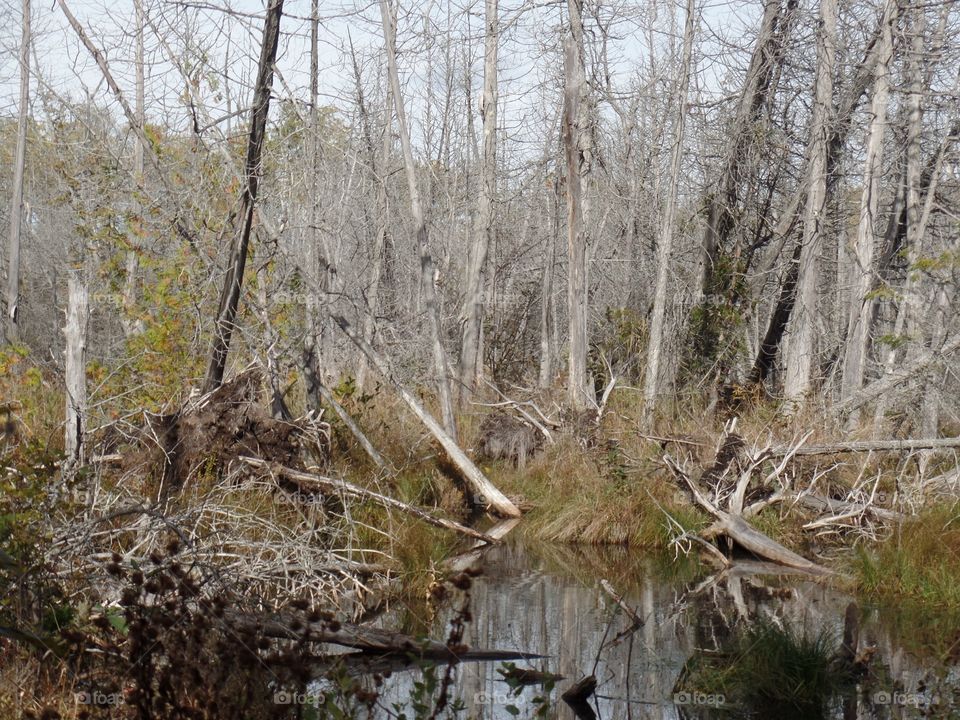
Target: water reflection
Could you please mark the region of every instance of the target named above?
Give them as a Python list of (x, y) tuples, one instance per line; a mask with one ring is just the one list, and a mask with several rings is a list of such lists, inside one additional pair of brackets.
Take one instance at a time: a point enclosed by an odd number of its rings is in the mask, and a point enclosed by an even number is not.
[[(678, 688), (677, 681), (686, 662), (697, 650), (718, 651), (741, 629), (760, 620), (840, 637), (849, 597), (826, 584), (801, 576), (758, 575), (747, 565), (721, 576), (705, 577), (688, 564), (675, 564), (627, 549), (522, 544), (514, 541), (488, 550), (480, 561), (484, 572), (472, 589), (472, 619), (464, 640), (472, 647), (517, 650), (544, 655), (548, 659), (516, 664), (563, 675), (550, 695), (549, 717), (572, 719), (575, 713), (559, 699), (563, 689), (590, 673), (598, 680), (591, 707), (600, 719), (674, 719), (749, 716), (748, 712), (706, 692)], [(953, 689), (960, 685), (956, 664), (944, 664), (904, 647), (902, 617), (899, 624), (888, 622), (888, 614), (868, 609), (864, 614), (860, 646), (878, 646), (871, 674), (879, 676), (854, 692), (831, 700), (826, 717), (875, 719), (925, 717), (960, 717)], [(461, 717), (503, 719), (534, 716), (545, 690), (539, 685), (524, 687), (516, 693), (502, 678), (502, 663), (469, 663), (454, 668), (455, 694), (466, 705)], [(382, 690), (383, 707), (407, 704), (416, 676), (415, 672), (400, 672), (389, 678)], [(629, 633), (632, 623), (599, 585), (606, 578), (645, 621), (641, 628)], [(445, 637), (443, 617), (436, 620), (433, 637)]]

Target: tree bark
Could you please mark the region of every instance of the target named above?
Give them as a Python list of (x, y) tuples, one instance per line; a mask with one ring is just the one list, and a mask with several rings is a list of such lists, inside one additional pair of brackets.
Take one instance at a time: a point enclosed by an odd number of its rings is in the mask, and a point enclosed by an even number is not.
[(31, 0), (22, 0), (22, 35), (20, 51), (20, 88), (17, 129), (17, 138), (14, 162), (10, 216), (10, 227), (8, 241), (8, 267), (6, 301), (6, 337), (8, 342), (13, 343), (19, 341), (20, 263), (25, 158), (29, 112), (31, 20)]
[(823, 240), (826, 217), (826, 197), (828, 169), (828, 138), (832, 122), (833, 80), (836, 46), (837, 0), (820, 0), (820, 26), (817, 37), (818, 51), (815, 97), (811, 127), (806, 184), (807, 190), (796, 285), (799, 301), (794, 308), (792, 331), (785, 359), (784, 397), (798, 404), (807, 394), (811, 387), (814, 362), (817, 313), (817, 294), (819, 275), (819, 257)]
[[(307, 274), (312, 277), (319, 268), (318, 255), (317, 210), (318, 198), (319, 152), (320, 146), (317, 105), (319, 94), (318, 84), (319, 64), (318, 46), (319, 24), (319, 0), (311, 0), (310, 40), (310, 146), (309, 215), (304, 256)], [(323, 383), (321, 376), (321, 356), (323, 319), (320, 314), (326, 309), (316, 302), (315, 293), (311, 292), (305, 305), (306, 325), (303, 341), (302, 358), (305, 386), (306, 405), (309, 410), (319, 411), (319, 393)], [(320, 292), (327, 290), (321, 283)]]
[[(138, 186), (144, 183), (144, 148), (143, 141), (145, 125), (144, 31), (145, 23), (142, 0), (134, 0), (135, 14), (135, 105), (134, 109), (139, 132), (134, 132), (134, 177)], [(142, 331), (143, 325), (135, 316), (137, 278), (139, 269), (139, 240), (143, 233), (144, 210), (141, 202), (136, 202), (137, 215), (133, 232), (127, 232), (128, 247), (125, 258), (125, 273), (123, 291), (123, 313), (121, 317), (121, 323), (125, 337), (129, 338)]]
[(695, 23), (696, 5), (695, 0), (687, 0), (682, 62), (679, 76), (678, 103), (668, 181), (667, 197), (657, 248), (657, 274), (647, 353), (644, 387), (643, 420), (649, 425), (656, 401), (662, 393), (660, 374), (661, 348), (664, 338), (664, 322), (667, 299), (667, 286), (670, 269), (677, 202), (678, 185), (681, 168), (688, 87), (690, 74)]
[(381, 17), (386, 47), (388, 71), (404, 161), (412, 214), (416, 228), (417, 243), (420, 254), (421, 273), (420, 283), (430, 331), (434, 363), (434, 370), (444, 427), (448, 435), (456, 442), (457, 430), (447, 371), (446, 355), (442, 342), (441, 326), (434, 282), (434, 264), (429, 248), (429, 235), (421, 202), (416, 173), (416, 169), (403, 102), (396, 59), (394, 18), (388, 0), (380, 0)]
[(568, 260), (568, 319), (569, 323), (568, 374), (568, 401), (573, 408), (583, 410), (595, 404), (595, 393), (587, 370), (588, 336), (588, 282), (587, 249), (589, 234), (585, 226), (585, 204), (583, 194), (583, 180), (591, 169), (592, 139), (587, 128), (590, 122), (588, 115), (582, 20), (583, 0), (567, 0), (570, 19), (570, 35), (564, 39), (564, 66), (565, 78), (563, 135), (567, 169)]
[[(870, 295), (874, 277), (874, 254), (876, 241), (874, 224), (878, 211), (880, 174), (889, 90), (889, 75), (893, 49), (893, 27), (898, 17), (898, 6), (896, 0), (886, 0), (882, 30), (878, 48), (878, 56), (871, 108), (871, 122), (864, 164), (864, 175), (856, 240), (857, 277), (848, 315), (847, 335), (840, 392), (842, 401), (848, 399), (862, 387), (866, 366), (873, 301)], [(852, 413), (850, 420), (856, 422), (856, 413)]]
[(497, 145), (498, 63), (499, 27), (498, 14), (498, 0), (485, 0), (485, 41), (484, 86), (481, 108), (483, 140), (482, 166), (477, 221), (468, 262), (465, 304), (465, 321), (462, 339), (460, 365), (461, 398), (466, 399), (475, 388), (482, 371), (482, 358), (480, 354), (480, 343), (484, 313), (485, 269), (489, 247), (494, 239), (495, 228), (496, 168)]
[(68, 464), (82, 463), (83, 459), (83, 449), (86, 418), (86, 387), (85, 364), (86, 335), (89, 312), (88, 293), (85, 281), (75, 273), (71, 273), (68, 280), (68, 305), (64, 330), (65, 342), (66, 427), (65, 432), (65, 454)]
[(245, 169), (245, 186), (242, 194), (240, 215), (242, 224), (231, 246), (227, 271), (222, 288), (216, 322), (214, 339), (210, 349), (208, 370), (203, 391), (211, 392), (222, 384), (232, 334), (238, 308), (252, 227), (261, 171), (261, 162), (273, 80), (284, 0), (271, 0), (267, 12), (252, 106)]

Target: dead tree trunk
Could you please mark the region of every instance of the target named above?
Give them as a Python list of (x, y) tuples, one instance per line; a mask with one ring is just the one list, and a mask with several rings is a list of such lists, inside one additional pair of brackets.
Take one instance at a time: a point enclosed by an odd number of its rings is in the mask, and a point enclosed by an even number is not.
[(210, 392), (222, 384), (232, 334), (238, 308), (252, 227), (261, 171), (261, 161), (276, 58), (279, 42), (280, 24), (284, 0), (271, 0), (267, 12), (252, 106), (245, 169), (245, 186), (243, 190), (239, 215), (242, 224), (232, 243), (217, 314), (214, 339), (210, 351), (208, 370), (203, 392)]
[(463, 477), (477, 495), (475, 501), (494, 510), (498, 514), (505, 517), (520, 517), (520, 511), (511, 501), (488, 480), (457, 444), (425, 409), (422, 405), (394, 376), (385, 360), (381, 357), (357, 335), (343, 318), (335, 317), (333, 319), (350, 339), (367, 357), (370, 362), (389, 383), (393, 385), (415, 416), (422, 422), (441, 445), (451, 461), (460, 471)]
[[(318, 0), (311, 0), (310, 36), (310, 142), (309, 218), (305, 241), (304, 257), (307, 275), (312, 277), (317, 271), (319, 264), (317, 258), (318, 242), (317, 221), (319, 158), (318, 95), (319, 58), (318, 53), (319, 16)], [(319, 352), (322, 345), (321, 335), (323, 319), (320, 315), (323, 310), (315, 300), (315, 296), (312, 291), (305, 306), (306, 322), (302, 352), (302, 365), (304, 374), (306, 405), (308, 409), (318, 411), (320, 406), (318, 394), (322, 383)]]
[[(144, 38), (145, 22), (142, 0), (134, 0), (135, 12), (135, 105), (134, 109), (139, 132), (134, 133), (134, 177), (138, 187), (144, 183), (144, 147), (142, 139), (144, 134), (145, 118)], [(137, 216), (133, 230), (127, 233), (127, 242), (129, 246), (126, 251), (123, 293), (123, 313), (121, 317), (121, 323), (124, 335), (128, 338), (142, 331), (143, 325), (135, 316), (136, 292), (139, 267), (139, 240), (143, 233), (143, 202), (137, 202), (136, 207)]]
[(421, 273), (420, 282), (430, 331), (434, 362), (434, 369), (444, 426), (448, 435), (456, 442), (457, 430), (447, 371), (446, 353), (443, 347), (439, 313), (434, 282), (434, 264), (429, 248), (429, 235), (421, 202), (416, 173), (416, 169), (402, 97), (395, 51), (395, 23), (389, 0), (380, 0), (381, 17), (386, 47), (388, 71), (404, 162), (413, 218), (416, 228), (417, 242), (420, 255)]
[(583, 180), (590, 170), (592, 154), (589, 111), (587, 101), (588, 89), (585, 74), (584, 43), (582, 21), (583, 0), (567, 0), (570, 19), (570, 34), (564, 40), (564, 66), (565, 78), (563, 136), (567, 170), (568, 257), (568, 317), (569, 321), (568, 378), (568, 400), (573, 408), (585, 409), (595, 403), (595, 395), (587, 368), (588, 336), (588, 282), (587, 249), (589, 234), (586, 228)]
[(810, 134), (806, 184), (807, 192), (803, 222), (803, 235), (800, 242), (798, 274), (796, 283), (799, 302), (795, 307), (792, 325), (793, 329), (785, 359), (784, 395), (791, 401), (800, 402), (810, 389), (815, 348), (819, 257), (824, 234), (828, 164), (828, 140), (831, 124), (833, 96), (833, 80), (836, 46), (837, 0), (820, 0), (820, 26), (817, 37), (818, 51), (815, 96)]
[(85, 347), (89, 304), (87, 287), (84, 280), (73, 272), (68, 278), (68, 304), (64, 329), (65, 341), (66, 428), (65, 433), (65, 455), (67, 463), (71, 465), (82, 462), (86, 411)]
[[(872, 303), (870, 292), (873, 288), (874, 270), (875, 233), (874, 224), (878, 212), (880, 172), (889, 90), (889, 75), (893, 49), (893, 25), (897, 22), (898, 4), (893, 0), (888, 0), (885, 6), (871, 106), (871, 123), (864, 164), (864, 176), (856, 240), (857, 282), (851, 299), (847, 327), (847, 335), (840, 392), (842, 401), (848, 399), (862, 387), (867, 359)], [(849, 419), (856, 422), (856, 412)]]
[(664, 323), (666, 306), (668, 297), (667, 286), (670, 268), (676, 212), (678, 185), (681, 168), (686, 111), (687, 94), (690, 74), (696, 11), (695, 0), (687, 0), (682, 62), (680, 70), (677, 98), (678, 105), (674, 128), (674, 134), (666, 202), (657, 249), (657, 273), (645, 371), (643, 413), (645, 422), (649, 424), (656, 402), (662, 391), (660, 376), (661, 347), (664, 339)]
[(461, 398), (467, 398), (476, 385), (482, 371), (482, 358), (480, 354), (480, 343), (484, 311), (485, 267), (489, 246), (493, 242), (495, 230), (496, 162), (497, 149), (498, 57), (499, 32), (498, 11), (498, 0), (485, 0), (485, 42), (484, 87), (481, 108), (483, 123), (483, 144), (482, 167), (476, 229), (468, 261), (465, 306), (465, 321), (462, 339), (460, 365)]
[(20, 259), (23, 204), (23, 189), (29, 103), (30, 74), (31, 10), (30, 0), (22, 0), (22, 37), (20, 51), (20, 90), (18, 114), (16, 152), (15, 150), (10, 215), (10, 228), (8, 242), (8, 259), (6, 325), (7, 342), (13, 343), (19, 340)]

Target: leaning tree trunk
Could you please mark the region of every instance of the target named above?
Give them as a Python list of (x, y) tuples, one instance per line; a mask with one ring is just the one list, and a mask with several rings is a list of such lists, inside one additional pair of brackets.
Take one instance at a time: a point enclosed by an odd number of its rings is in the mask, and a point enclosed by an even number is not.
[[(893, 47), (893, 28), (898, 12), (896, 0), (888, 0), (885, 7), (871, 107), (872, 120), (866, 150), (863, 185), (856, 239), (856, 284), (851, 298), (847, 326), (847, 335), (840, 392), (841, 400), (846, 400), (859, 391), (863, 384), (866, 363), (873, 302), (870, 293), (873, 287), (875, 236), (874, 223), (877, 217), (880, 187), (880, 169), (889, 91), (889, 76)], [(851, 423), (856, 421), (855, 413), (851, 418)]]
[(645, 373), (643, 415), (645, 423), (649, 424), (657, 400), (662, 393), (660, 366), (661, 351), (664, 340), (664, 327), (665, 311), (668, 298), (667, 288), (672, 250), (673, 236), (676, 219), (677, 196), (684, 137), (687, 95), (690, 74), (696, 10), (695, 0), (687, 0), (682, 62), (677, 95), (678, 108), (675, 123), (666, 201), (657, 248), (657, 271)]
[(429, 235), (421, 202), (416, 170), (402, 97), (396, 60), (394, 19), (388, 0), (380, 0), (381, 16), (386, 45), (388, 71), (404, 162), (413, 218), (417, 230), (416, 234), (421, 263), (421, 287), (430, 331), (434, 362), (434, 369), (444, 426), (447, 434), (456, 441), (457, 436), (455, 418), (447, 371), (446, 354), (442, 344), (440, 320), (434, 283), (434, 264), (429, 249)]
[(564, 64), (565, 78), (563, 136), (567, 169), (568, 261), (568, 317), (569, 323), (568, 376), (568, 401), (573, 408), (585, 409), (595, 402), (595, 393), (587, 370), (588, 332), (587, 324), (588, 312), (587, 248), (589, 234), (585, 226), (585, 209), (583, 181), (590, 169), (592, 152), (585, 72), (584, 47), (582, 20), (583, 0), (568, 0), (571, 33), (564, 41)]
[(834, 68), (836, 44), (837, 0), (821, 0), (815, 97), (810, 135), (806, 184), (807, 194), (803, 220), (803, 233), (799, 254), (799, 266), (796, 284), (798, 301), (793, 315), (792, 332), (785, 356), (784, 396), (791, 401), (798, 402), (808, 393), (811, 385), (815, 343), (819, 270), (819, 256), (823, 240), (826, 217), (826, 197), (828, 162), (828, 140), (831, 124)]
[(489, 247), (494, 238), (494, 206), (496, 190), (497, 114), (498, 92), (497, 71), (499, 34), (498, 13), (498, 0), (485, 0), (486, 27), (485, 40), (484, 84), (481, 112), (483, 123), (483, 142), (482, 173), (478, 206), (477, 224), (468, 261), (465, 306), (465, 322), (462, 339), (460, 365), (461, 397), (467, 397), (475, 387), (482, 370), (482, 359), (480, 355), (480, 343), (484, 310), (485, 266)]
[(280, 26), (284, 0), (271, 0), (267, 12), (252, 106), (245, 170), (245, 184), (241, 200), (241, 209), (239, 214), (242, 224), (239, 232), (235, 234), (231, 248), (227, 271), (222, 288), (216, 322), (214, 339), (210, 350), (209, 365), (204, 387), (204, 392), (209, 392), (222, 385), (231, 338), (238, 309), (250, 239), (261, 172), (261, 162), (273, 80), (274, 68), (279, 42)]
[(86, 412), (86, 390), (85, 357), (87, 323), (89, 314), (88, 293), (86, 284), (76, 273), (72, 273), (68, 280), (68, 304), (64, 329), (65, 341), (66, 428), (65, 433), (65, 455), (67, 463), (71, 465), (82, 462)]
[(20, 95), (19, 100), (16, 149), (14, 158), (13, 179), (10, 215), (10, 229), (8, 241), (8, 260), (6, 324), (7, 341), (13, 343), (19, 339), (20, 261), (21, 237), (23, 206), (23, 193), (26, 141), (29, 105), (30, 72), (31, 10), (30, 0), (22, 0), (22, 37), (20, 51)]

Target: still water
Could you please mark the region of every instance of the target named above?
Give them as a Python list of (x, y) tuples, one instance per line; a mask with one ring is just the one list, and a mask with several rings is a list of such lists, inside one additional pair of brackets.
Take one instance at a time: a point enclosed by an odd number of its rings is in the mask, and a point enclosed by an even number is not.
[[(560, 699), (561, 692), (585, 675), (595, 675), (598, 684), (589, 706), (600, 719), (650, 719), (770, 717), (695, 688), (678, 691), (677, 680), (689, 658), (698, 650), (710, 652), (724, 647), (729, 637), (752, 623), (766, 621), (814, 634), (826, 632), (838, 640), (842, 637), (844, 613), (852, 598), (825, 583), (800, 576), (761, 574), (748, 564), (719, 576), (689, 564), (626, 549), (527, 544), (514, 541), (488, 549), (479, 562), (483, 572), (471, 589), (472, 622), (468, 623), (464, 640), (470, 647), (520, 651), (546, 656), (515, 665), (565, 676), (548, 694), (541, 685), (525, 687), (515, 692), (502, 678), (503, 662), (464, 663), (453, 669), (453, 694), (465, 708), (453, 717), (495, 719), (536, 716), (543, 704), (535, 698), (547, 696), (550, 704), (540, 717), (575, 718), (574, 712)], [(931, 612), (911, 613), (901, 608), (863, 608), (859, 647), (877, 646), (868, 678), (852, 690), (829, 700), (823, 718), (960, 718), (960, 674), (953, 648), (960, 643), (953, 624)], [(382, 708), (408, 707), (418, 670), (395, 672), (380, 690)], [(600, 585), (605, 578), (644, 621), (642, 627), (629, 632), (632, 622)], [(432, 637), (446, 638), (448, 617), (434, 620)]]

